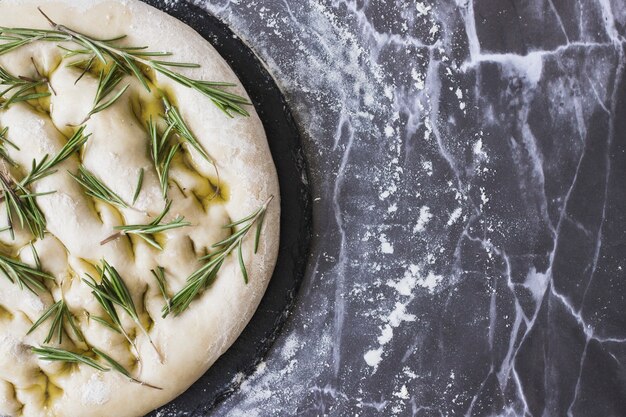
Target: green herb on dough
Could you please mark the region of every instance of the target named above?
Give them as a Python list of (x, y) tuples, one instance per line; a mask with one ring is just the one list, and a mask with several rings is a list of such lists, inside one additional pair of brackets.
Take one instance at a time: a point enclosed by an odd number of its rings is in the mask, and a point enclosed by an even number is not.
[(169, 125), (163, 134), (159, 134), (157, 126), (151, 117), (148, 123), (148, 131), (150, 136), (151, 146), (151, 154), (159, 180), (163, 197), (167, 199), (167, 194), (169, 183), (169, 170), (174, 157), (180, 148), (180, 144), (172, 145), (169, 139), (172, 133), (172, 127)]
[(15, 182), (7, 173), (0, 170), (0, 191), (2, 191), (2, 199), (5, 203), (5, 208), (12, 238), (14, 239), (15, 216), (22, 228), (27, 226), (33, 235), (39, 238), (43, 238), (45, 233), (46, 225), (46, 221), (45, 217), (36, 203), (36, 197), (48, 195), (55, 191), (43, 193), (31, 193), (23, 186)]
[(64, 300), (60, 300), (49, 307), (35, 323), (31, 327), (27, 334), (31, 334), (35, 330), (51, 317), (52, 317), (52, 322), (47, 336), (44, 341), (45, 344), (49, 343), (56, 334), (59, 345), (63, 342), (64, 324), (66, 321), (70, 326), (75, 335), (81, 342), (85, 342), (84, 336), (77, 326), (73, 316), (69, 310)]
[(114, 229), (119, 231), (119, 232), (109, 237), (100, 243), (103, 245), (125, 235), (134, 235), (139, 237), (152, 246), (159, 250), (163, 250), (163, 248), (157, 241), (155, 235), (166, 231), (183, 227), (189, 226), (192, 224), (185, 221), (183, 217), (179, 216), (175, 219), (168, 223), (160, 224), (171, 208), (171, 201), (168, 202), (163, 212), (150, 223), (145, 225), (127, 225), (114, 227)]
[(106, 260), (102, 260), (102, 267), (98, 266), (97, 269), (100, 276), (100, 284), (92, 277), (88, 275), (88, 279), (83, 280), (93, 291), (97, 297), (108, 300), (114, 305), (119, 307), (126, 312), (148, 339), (158, 356), (162, 359), (159, 351), (141, 322), (140, 318), (131, 294), (126, 284), (116, 269), (109, 264)]
[(46, 291), (46, 288), (41, 279), (54, 281), (54, 277), (38, 268), (33, 267), (20, 261), (4, 255), (0, 255), (0, 269), (11, 282), (18, 285), (21, 289), (25, 288), (37, 295), (37, 290), (42, 291)]
[(226, 91), (226, 88), (236, 86), (230, 83), (205, 81), (191, 78), (173, 70), (172, 68), (197, 68), (198, 64), (171, 62), (161, 59), (173, 55), (168, 52), (151, 52), (146, 47), (124, 46), (119, 43), (126, 37), (122, 36), (111, 39), (97, 39), (55, 22), (43, 12), (40, 7), (40, 12), (50, 23), (52, 30), (0, 27), (0, 40), (7, 41), (0, 46), (0, 55), (7, 53), (33, 42), (44, 41), (60, 43), (65, 42), (71, 42), (79, 48), (68, 51), (75, 56), (86, 55), (88, 63), (92, 57), (98, 60), (105, 66), (115, 62), (126, 74), (134, 75), (143, 85), (150, 92), (150, 80), (146, 74), (146, 70), (152, 70), (172, 80), (181, 85), (192, 89), (206, 96), (221, 110), (231, 118), (235, 113), (244, 116), (250, 116), (244, 107), (252, 104), (245, 97)]
[(128, 204), (125, 203), (119, 195), (118, 195), (108, 187), (93, 174), (83, 166), (81, 166), (78, 171), (77, 175), (70, 173), (71, 176), (84, 188), (87, 195), (115, 206), (122, 208), (129, 208)]
[[(37, 88), (48, 84), (47, 80), (43, 79), (34, 79), (27, 77), (11, 75), (6, 69), (0, 67), (0, 109), (5, 109), (13, 104), (26, 101), (34, 100), (50, 96), (51, 92), (38, 92)], [(0, 52), (1, 50), (4, 45), (0, 45)], [(3, 36), (0, 36), (0, 40), (2, 40)]]
[(84, 133), (85, 127), (80, 127), (62, 148), (57, 155), (50, 159), (48, 154), (39, 162), (33, 161), (31, 172), (19, 183), (25, 187), (39, 180), (56, 172), (55, 167), (59, 164), (66, 160), (73, 154), (77, 152), (86, 142), (90, 135), (85, 135)]
[(238, 230), (229, 237), (213, 245), (214, 251), (202, 258), (206, 263), (188, 277), (186, 285), (172, 297), (169, 305), (164, 306), (162, 312), (164, 318), (172, 312), (175, 315), (179, 315), (187, 309), (191, 303), (197, 296), (214, 282), (220, 269), (223, 265), (227, 258), (233, 251), (237, 250), (239, 264), (245, 281), (248, 282), (248, 275), (243, 258), (242, 247), (244, 240), (256, 224), (255, 241), (255, 254), (258, 250), (260, 235), (267, 209), (274, 197), (270, 197), (264, 205), (249, 216), (236, 222), (223, 226), (226, 228), (238, 228)]
[(76, 364), (84, 364), (98, 371), (107, 372), (113, 369), (129, 379), (130, 381), (155, 389), (161, 390), (162, 388), (149, 384), (132, 377), (129, 371), (107, 354), (100, 350), (94, 347), (91, 348), (92, 355), (105, 361), (111, 368), (103, 366), (97, 362), (91, 357), (86, 354), (75, 353), (64, 349), (46, 346), (31, 347), (32, 352), (38, 356), (41, 360), (53, 362), (60, 362)]

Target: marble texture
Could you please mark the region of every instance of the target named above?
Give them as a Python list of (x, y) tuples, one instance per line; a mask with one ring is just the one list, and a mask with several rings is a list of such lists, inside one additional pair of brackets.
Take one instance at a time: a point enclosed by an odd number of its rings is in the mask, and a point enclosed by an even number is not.
[(624, 252), (626, 245), (626, 111), (625, 57), (626, 5), (622, 0), (431, 0), (204, 0), (194, 2), (226, 21), (265, 60), (289, 100), (304, 134), (314, 200), (315, 234), (309, 268), (295, 308), (278, 341), (252, 377), (242, 378), (240, 389), (213, 411), (214, 416), (411, 416), (428, 417), (451, 416), (626, 416), (626, 280)]

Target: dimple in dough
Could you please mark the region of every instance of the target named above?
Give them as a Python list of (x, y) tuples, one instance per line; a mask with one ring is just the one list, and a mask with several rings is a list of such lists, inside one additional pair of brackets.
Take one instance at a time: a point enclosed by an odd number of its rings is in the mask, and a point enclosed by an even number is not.
[[(216, 181), (215, 168), (192, 149), (185, 149), (184, 157), (176, 161), (171, 171), (169, 196), (173, 203), (167, 221), (181, 214), (193, 226), (164, 233), (164, 251), (158, 251), (139, 240), (119, 239), (107, 245), (99, 244), (117, 225), (146, 223), (163, 210), (165, 204), (148, 150), (149, 140), (145, 127), (145, 112), (158, 97), (149, 93), (129, 77), (130, 89), (114, 106), (88, 119), (86, 132), (91, 134), (82, 156), (82, 163), (126, 201), (132, 201), (140, 169), (145, 171), (144, 184), (134, 209), (117, 209), (89, 198), (69, 175), (81, 163), (76, 155), (63, 162), (54, 174), (35, 183), (33, 192), (58, 191), (37, 200), (48, 222), (46, 237), (34, 243), (45, 270), (55, 276), (57, 287), (36, 297), (0, 276), (0, 416), (111, 417), (140, 416), (176, 397), (196, 381), (237, 338), (255, 311), (271, 277), (277, 256), (279, 236), (279, 193), (277, 177), (262, 124), (253, 108), (248, 108), (252, 116), (228, 118), (203, 95), (158, 76), (154, 82), (175, 98), (183, 117), (218, 166), (220, 183), (226, 192), (225, 198), (211, 198)], [(139, 1), (65, 0), (1, 0), (0, 5), (0, 26), (48, 29), (48, 24), (36, 10), (39, 5), (56, 21), (102, 39), (127, 34), (127, 43), (175, 53), (173, 61), (201, 63), (201, 68), (182, 70), (188, 75), (199, 79), (236, 83), (233, 92), (247, 96), (234, 73), (209, 43), (183, 23)], [(9, 149), (11, 157), (24, 168), (47, 154), (56, 154), (66, 141), (70, 126), (81, 123), (92, 106), (98, 80), (89, 74), (75, 84), (79, 71), (62, 64), (62, 52), (54, 43), (36, 43), (0, 57), (0, 65), (15, 75), (36, 76), (31, 57), (40, 72), (48, 77), (55, 93), (41, 111), (26, 103), (16, 104), (0, 112), (0, 127), (9, 127), (9, 137), (21, 150)], [(226, 236), (222, 226), (251, 214), (271, 196), (275, 197), (268, 209), (258, 253), (253, 255), (253, 239), (246, 239), (243, 251), (251, 283), (245, 284), (235, 257), (228, 257), (215, 283), (180, 316), (161, 318), (163, 299), (149, 270), (162, 265), (168, 272), (168, 284), (172, 292), (182, 288), (188, 275), (198, 268), (198, 255)], [(86, 366), (70, 366), (38, 360), (27, 347), (41, 345), (50, 323), (25, 336), (34, 321), (62, 294), (89, 343), (111, 355), (140, 379), (164, 389), (158, 390), (136, 384), (116, 372), (102, 373)], [(137, 366), (127, 340), (93, 321), (87, 321), (85, 313), (102, 314), (89, 289), (81, 280), (103, 258), (116, 267), (129, 287), (150, 335), (163, 357), (162, 364), (145, 336), (137, 331), (136, 340), (142, 365)], [(35, 262), (28, 243), (33, 239), (27, 231), (17, 230), (13, 240), (7, 231), (0, 233), (0, 247), (12, 250), (26, 263)], [(137, 329), (129, 318), (121, 314), (126, 329)], [(62, 348), (72, 349), (70, 338), (65, 336)], [(6, 225), (5, 216), (0, 216), (0, 228)]]

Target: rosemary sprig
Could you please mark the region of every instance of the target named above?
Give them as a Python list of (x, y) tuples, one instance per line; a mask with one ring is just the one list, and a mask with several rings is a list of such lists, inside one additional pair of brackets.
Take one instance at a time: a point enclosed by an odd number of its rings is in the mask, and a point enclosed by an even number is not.
[[(92, 291), (92, 293), (110, 320), (97, 316), (90, 315), (89, 318), (115, 332), (123, 335), (132, 347), (134, 351), (134, 355), (139, 364), (141, 361), (138, 348), (134, 339), (131, 338), (124, 328), (118, 314), (112, 301), (102, 296), (100, 292)], [(104, 290), (103, 284), (98, 284), (92, 279), (91, 283), (87, 285), (101, 286)]]
[[(82, 146), (88, 138), (84, 133), (84, 128), (80, 128), (68, 141), (62, 148), (57, 155), (52, 158), (47, 155), (39, 162), (33, 161), (31, 171), (18, 183), (6, 172), (0, 172), (0, 188), (5, 205), (11, 233), (14, 239), (14, 222), (13, 215), (16, 215), (22, 227), (27, 226), (36, 237), (43, 238), (46, 226), (46, 219), (36, 202), (36, 197), (51, 194), (55, 192), (39, 193), (30, 193), (27, 188), (32, 183), (56, 172), (55, 167), (68, 158)], [(6, 148), (2, 147), (0, 151), (0, 155), (10, 163), (15, 164), (6, 152)], [(11, 144), (14, 148), (20, 149), (15, 145), (7, 140), (5, 128), (0, 134), (4, 142)]]
[(111, 97), (109, 100), (104, 100), (111, 95), (124, 77), (124, 73), (117, 64), (113, 63), (108, 70), (102, 69), (99, 75), (98, 86), (94, 102), (94, 107), (88, 114), (85, 119), (81, 124), (85, 123), (90, 118), (94, 115), (107, 109), (117, 102), (124, 94), (130, 86), (129, 83)]
[(92, 346), (92, 351), (99, 357), (106, 361), (111, 367), (111, 368), (115, 370), (126, 377), (132, 382), (158, 390), (162, 390), (162, 388), (155, 386), (135, 378), (131, 375), (129, 371), (111, 357), (102, 351)]
[(22, 289), (26, 288), (33, 293), (37, 294), (36, 290), (46, 291), (46, 288), (40, 279), (54, 280), (54, 277), (38, 268), (35, 268), (29, 265), (4, 255), (0, 255), (0, 269), (11, 282), (18, 285)]
[(35, 265), (37, 269), (42, 270), (42, 266), (40, 258), (33, 241), (32, 240), (29, 244), (33, 258), (35, 262)]
[(75, 335), (81, 342), (85, 342), (84, 336), (76, 324), (73, 316), (69, 310), (64, 300), (60, 300), (48, 308), (42, 315), (32, 326), (26, 335), (30, 334), (44, 323), (48, 318), (53, 317), (52, 323), (46, 339), (44, 341), (45, 344), (49, 343), (56, 334), (59, 344), (63, 342), (64, 322), (67, 322), (70, 326)]
[(87, 195), (121, 208), (129, 208), (128, 204), (125, 203), (119, 195), (118, 195), (108, 187), (93, 174), (83, 166), (81, 166), (78, 171), (77, 175), (70, 173), (71, 176), (84, 188)]
[(102, 372), (107, 372), (113, 369), (129, 379), (132, 382), (137, 383), (155, 389), (161, 390), (162, 388), (149, 384), (132, 377), (129, 371), (111, 357), (102, 351), (94, 347), (91, 348), (91, 352), (98, 358), (103, 359), (111, 368), (103, 366), (97, 362), (91, 357), (86, 355), (69, 351), (64, 349), (45, 346), (31, 348), (32, 352), (38, 356), (42, 360), (53, 362), (59, 362), (79, 364), (83, 364)]
[(150, 223), (145, 225), (127, 225), (114, 227), (115, 230), (119, 230), (119, 232), (109, 237), (101, 242), (101, 245), (108, 243), (124, 235), (134, 235), (139, 237), (158, 250), (163, 250), (163, 248), (156, 240), (155, 235), (162, 232), (191, 225), (191, 223), (184, 221), (184, 217), (179, 216), (169, 223), (161, 224), (161, 222), (171, 208), (171, 201), (168, 202), (163, 212)]
[(136, 203), (142, 189), (145, 171), (144, 168), (141, 168), (140, 171), (136, 188), (135, 194), (134, 194), (132, 203), (133, 205)]
[(32, 352), (38, 355), (39, 359), (52, 362), (61, 362), (77, 364), (81, 363), (102, 372), (108, 372), (110, 369), (101, 365), (88, 356), (58, 348), (45, 346), (31, 348)]
[(170, 102), (164, 95), (163, 99), (165, 110), (165, 116), (164, 118), (168, 125), (183, 141), (188, 143), (200, 153), (205, 159), (213, 164), (214, 163), (212, 159), (198, 141), (182, 117), (179, 110), (174, 106)]
[(197, 64), (171, 62), (158, 59), (171, 56), (170, 52), (158, 52), (148, 51), (146, 47), (131, 47), (119, 45), (119, 41), (123, 40), (125, 36), (105, 40), (95, 38), (79, 32), (66, 26), (58, 24), (48, 17), (40, 8), (40, 12), (50, 23), (52, 30), (46, 30), (0, 27), (0, 40), (7, 40), (6, 44), (0, 46), (0, 54), (9, 52), (29, 43), (37, 41), (64, 42), (71, 42), (77, 45), (79, 49), (68, 51), (75, 56), (84, 55), (90, 58), (95, 56), (104, 66), (112, 62), (118, 65), (125, 73), (134, 75), (143, 85), (146, 90), (150, 91), (150, 81), (145, 73), (143, 68), (149, 68), (181, 85), (185, 86), (199, 92), (207, 97), (220, 109), (231, 118), (235, 114), (250, 116), (243, 106), (252, 105), (246, 98), (226, 91), (225, 88), (235, 86), (229, 83), (204, 81), (191, 78), (172, 70), (171, 68), (196, 68)]
[(84, 145), (90, 135), (84, 135), (85, 126), (83, 126), (77, 130), (73, 136), (69, 139), (56, 156), (50, 159), (48, 154), (39, 162), (33, 161), (31, 172), (20, 182), (21, 186), (25, 187), (45, 177), (57, 172), (54, 168), (59, 164), (67, 159)]
[(8, 71), (1, 67), (0, 68), (0, 109), (6, 109), (11, 105), (20, 102), (28, 101), (51, 96), (50, 92), (37, 92), (36, 89), (41, 86), (46, 85), (47, 81), (42, 79), (40, 80), (20, 76), (20, 77), (12, 75)]
[(34, 31), (30, 29), (15, 29), (9, 32), (4, 30), (4, 28), (0, 28), (0, 40), (5, 41), (4, 43), (0, 44), (0, 55), (8, 53), (36, 41), (42, 40), (53, 42), (60, 42), (67, 41), (67, 35), (58, 33), (57, 31), (43, 30), (38, 30)]
[(10, 156), (7, 149), (6, 145), (8, 145), (19, 151), (20, 149), (13, 143), (8, 139), (8, 132), (9, 128), (5, 126), (0, 132), (0, 157), (6, 161), (14, 167), (19, 166)]
[(167, 284), (165, 276), (165, 268), (159, 266), (155, 269), (151, 270), (151, 272), (157, 282), (157, 284), (165, 302), (169, 311), (170, 303), (170, 298), (167, 291)]
[(200, 259), (208, 262), (190, 275), (187, 279), (187, 284), (171, 298), (169, 305), (164, 306), (162, 312), (164, 318), (172, 312), (177, 316), (186, 310), (194, 299), (203, 291), (214, 282), (219, 271), (229, 255), (237, 249), (239, 263), (245, 282), (248, 283), (248, 275), (243, 258), (242, 249), (243, 241), (256, 224), (254, 252), (258, 251), (259, 240), (267, 209), (274, 197), (272, 195), (263, 206), (249, 216), (236, 222), (224, 226), (224, 228), (238, 228), (238, 230), (229, 237), (213, 245), (214, 251)]
[(54, 193), (52, 192), (35, 194), (30, 192), (23, 186), (17, 183), (5, 173), (0, 170), (0, 189), (2, 192), (2, 198), (5, 202), (5, 207), (12, 238), (14, 238), (14, 215), (16, 215), (19, 222), (22, 227), (27, 226), (33, 235), (43, 239), (46, 227), (46, 221), (45, 217), (36, 203), (36, 197)]
[(151, 117), (148, 123), (148, 130), (151, 141), (151, 154), (159, 180), (164, 198), (167, 198), (167, 194), (169, 183), (169, 170), (174, 157), (180, 148), (180, 144), (172, 145), (169, 139), (172, 132), (172, 127), (168, 126), (164, 133), (160, 135), (156, 124)]
[(220, 173), (216, 164), (199, 142), (185, 121), (177, 108), (171, 104), (165, 95), (162, 95), (165, 111), (163, 118), (167, 125), (168, 126), (166, 132), (174, 132), (182, 142), (186, 142), (200, 153), (214, 168), (218, 179), (218, 185), (216, 188), (214, 196), (216, 196), (219, 192)]
[(141, 322), (134, 302), (129, 290), (125, 283), (115, 268), (108, 264), (107, 260), (102, 260), (102, 267), (97, 267), (100, 277), (100, 284), (97, 283), (94, 278), (88, 275), (89, 279), (83, 280), (97, 295), (109, 301), (114, 305), (119, 307), (126, 312), (148, 339), (158, 356), (162, 360), (161, 355), (159, 351)]

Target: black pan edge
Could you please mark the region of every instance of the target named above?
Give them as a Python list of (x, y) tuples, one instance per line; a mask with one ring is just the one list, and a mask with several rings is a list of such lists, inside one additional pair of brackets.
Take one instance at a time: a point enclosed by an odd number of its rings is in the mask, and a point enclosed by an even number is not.
[(219, 19), (195, 5), (181, 1), (166, 4), (161, 0), (141, 0), (187, 23), (210, 42), (231, 66), (250, 96), (263, 123), (278, 173), (281, 190), (281, 236), (278, 260), (272, 279), (257, 311), (244, 331), (230, 349), (210, 368), (208, 372), (184, 393), (169, 404), (151, 413), (147, 417), (207, 416), (215, 406), (227, 398), (238, 389), (238, 384), (233, 382), (238, 374), (250, 375), (275, 341), (288, 317), (305, 272), (311, 237), (312, 211), (311, 198), (308, 186), (308, 169), (302, 146), (300, 133), (285, 98), (277, 84), (255, 53)]

